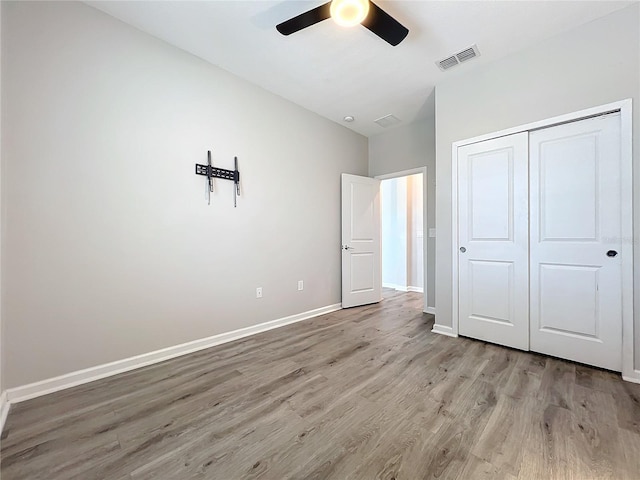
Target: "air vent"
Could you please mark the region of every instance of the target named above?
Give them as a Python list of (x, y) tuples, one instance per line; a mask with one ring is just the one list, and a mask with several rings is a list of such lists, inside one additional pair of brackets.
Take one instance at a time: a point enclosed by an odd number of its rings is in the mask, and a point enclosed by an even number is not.
[(436, 63), (439, 68), (444, 71), (457, 65), (481, 55), (476, 45), (471, 46), (449, 57), (444, 59), (437, 62)]
[(381, 127), (386, 128), (390, 126), (395, 125), (401, 122), (401, 120), (391, 114), (384, 116), (375, 120), (375, 124), (376, 123), (381, 126)]
[(446, 70), (454, 66), (458, 65), (458, 61), (455, 56), (451, 56), (447, 58), (438, 62), (437, 63), (441, 70)]
[(456, 57), (461, 63), (478, 56), (477, 48), (475, 45), (462, 51), (456, 54)]

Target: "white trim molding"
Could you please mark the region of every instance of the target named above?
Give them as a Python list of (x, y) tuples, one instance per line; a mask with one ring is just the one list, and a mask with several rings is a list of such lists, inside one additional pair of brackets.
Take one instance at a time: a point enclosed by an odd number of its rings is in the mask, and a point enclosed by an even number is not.
[(0, 438), (9, 412), (10, 406), (7, 396), (7, 392), (5, 390), (0, 396)]
[(436, 311), (435, 307), (427, 307), (424, 309), (424, 313), (426, 313), (436, 315)]
[[(634, 288), (633, 269), (634, 261), (633, 190), (632, 115), (632, 99), (621, 101), (619, 106), (621, 121), (621, 199), (622, 236), (621, 255), (623, 260), (621, 273), (622, 277), (622, 375), (625, 380), (640, 383), (640, 370), (636, 370), (636, 360), (634, 350)], [(628, 218), (632, 221), (624, 222)]]
[(378, 179), (383, 180), (402, 177), (422, 173), (426, 176), (426, 166), (406, 170), (385, 174), (375, 176), (374, 178)]
[(382, 283), (382, 287), (385, 288), (390, 288), (398, 291), (407, 292), (409, 291), (407, 286), (397, 285), (399, 284), (387, 283)]
[(623, 380), (633, 383), (635, 383), (640, 384), (640, 370), (635, 369), (631, 374), (626, 374), (624, 372), (622, 376)]
[(253, 335), (318, 316), (339, 310), (343, 307), (338, 303), (244, 328), (185, 343), (105, 364), (73, 372), (67, 374), (7, 390), (4, 395), (9, 404), (17, 403), (55, 392), (150, 365)]
[[(633, 199), (632, 114), (632, 98), (615, 102), (495, 132), (452, 143), (451, 207), (452, 217), (452, 250), (451, 254), (452, 282), (452, 310), (451, 327), (434, 326), (433, 332), (446, 334), (442, 329), (450, 329), (454, 336), (458, 335), (459, 316), (458, 309), (459, 292), (458, 285), (458, 166), (457, 152), (459, 147), (509, 135), (550, 127), (615, 112), (621, 112), (621, 148), (622, 170), (621, 194), (622, 238), (632, 240), (622, 242), (621, 255), (624, 260), (622, 266), (622, 376), (624, 380), (640, 383), (640, 370), (635, 369), (634, 349), (633, 274), (634, 255), (633, 242)], [(631, 219), (630, 223), (623, 219)]]
[(436, 324), (435, 323), (432, 329), (432, 332), (435, 333), (451, 337), (458, 337), (458, 336), (455, 332), (454, 334), (452, 327), (445, 326)]
[(384, 288), (388, 288), (393, 289), (397, 291), (405, 292), (424, 293), (424, 289), (422, 287), (410, 286), (406, 286), (390, 283), (382, 283), (382, 287)]
[(399, 285), (391, 283), (383, 283), (382, 286), (384, 288), (390, 288), (398, 291), (407, 292), (424, 293), (424, 289), (421, 287), (411, 286), (407, 286)]

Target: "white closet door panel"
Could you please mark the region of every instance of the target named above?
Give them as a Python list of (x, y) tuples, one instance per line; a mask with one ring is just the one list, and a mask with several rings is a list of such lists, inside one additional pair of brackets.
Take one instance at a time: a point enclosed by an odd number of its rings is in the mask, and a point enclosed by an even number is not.
[(539, 264), (539, 275), (540, 297), (545, 300), (540, 303), (540, 326), (544, 331), (569, 332), (579, 336), (597, 337), (598, 331), (597, 315), (599, 310), (598, 297), (599, 267), (550, 264)]
[(470, 260), (468, 264), (469, 285), (471, 289), (469, 295), (470, 317), (477, 320), (496, 322), (513, 326), (513, 310), (512, 306), (514, 283), (514, 262), (504, 261)]
[(536, 131), (530, 134), (530, 195), (531, 317), (530, 334), (531, 350), (610, 369), (620, 371), (622, 332), (621, 255), (607, 256), (608, 251), (620, 252), (621, 231), (620, 200), (620, 115), (612, 114)]
[(458, 149), (459, 267), (459, 334), (525, 350), (528, 349), (528, 196), (527, 164), (528, 146), (527, 132), (461, 147)]

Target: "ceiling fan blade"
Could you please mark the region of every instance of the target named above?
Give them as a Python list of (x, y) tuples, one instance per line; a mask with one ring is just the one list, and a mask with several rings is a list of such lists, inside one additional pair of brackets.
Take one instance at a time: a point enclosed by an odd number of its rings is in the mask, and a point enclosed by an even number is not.
[(282, 35), (289, 35), (303, 29), (313, 25), (319, 22), (330, 18), (330, 9), (331, 1), (301, 14), (277, 25), (276, 28)]
[(379, 7), (370, 1), (370, 6), (369, 13), (362, 23), (369, 30), (393, 46), (398, 45), (408, 34), (409, 30), (392, 17)]

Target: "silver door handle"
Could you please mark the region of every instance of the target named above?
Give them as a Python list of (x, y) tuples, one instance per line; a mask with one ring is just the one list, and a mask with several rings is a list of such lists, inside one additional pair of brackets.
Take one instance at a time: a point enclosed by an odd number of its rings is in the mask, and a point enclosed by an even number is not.
[(464, 247), (460, 247), (460, 249), (459, 249), (461, 253), (465, 253), (466, 252), (466, 248)]
[(343, 248), (345, 250), (349, 250), (354, 248), (347, 245), (344, 245)]

